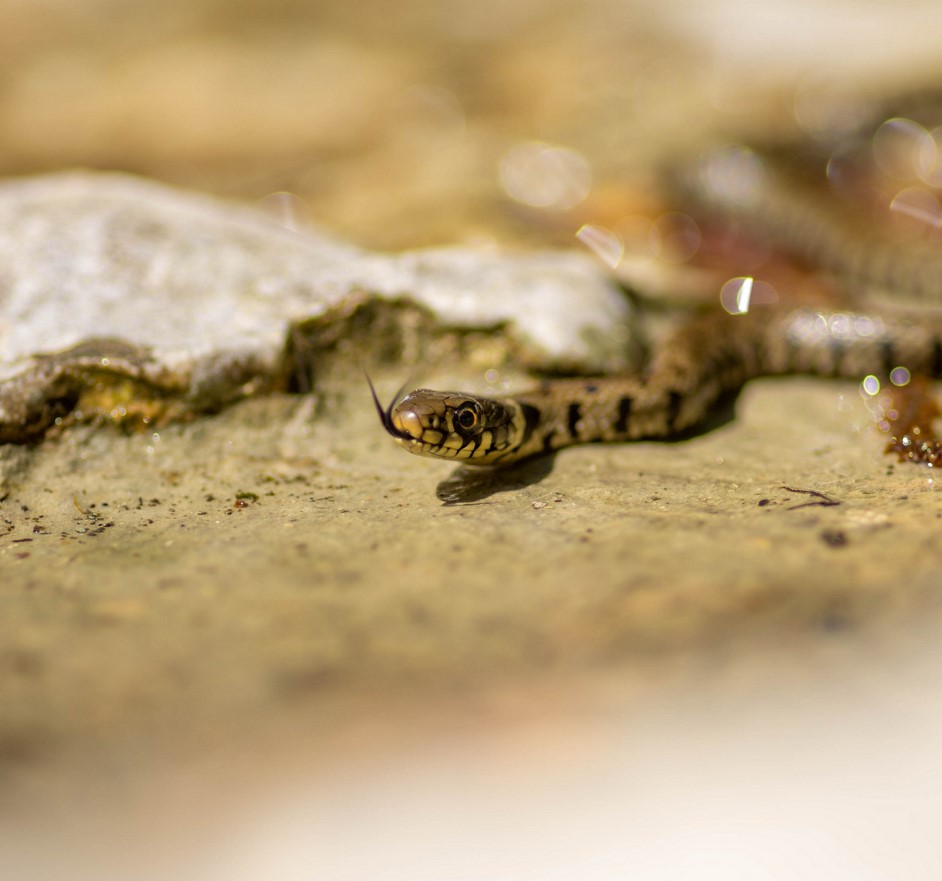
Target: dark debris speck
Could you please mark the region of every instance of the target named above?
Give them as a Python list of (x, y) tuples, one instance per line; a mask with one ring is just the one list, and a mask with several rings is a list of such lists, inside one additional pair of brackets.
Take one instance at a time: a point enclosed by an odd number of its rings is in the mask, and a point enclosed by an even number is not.
[(822, 617), (820, 624), (825, 631), (833, 633), (845, 631), (851, 628), (851, 622), (846, 616), (840, 613), (832, 612)]
[(830, 547), (837, 548), (846, 546), (849, 542), (845, 533), (841, 530), (829, 530), (823, 530), (820, 536), (823, 542)]

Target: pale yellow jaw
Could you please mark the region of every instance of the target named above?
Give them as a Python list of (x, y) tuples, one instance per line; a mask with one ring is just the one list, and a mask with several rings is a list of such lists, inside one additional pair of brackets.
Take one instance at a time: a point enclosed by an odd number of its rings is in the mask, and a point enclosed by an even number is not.
[(391, 416), (391, 421), (396, 430), (404, 434), (408, 434), (411, 438), (416, 440), (420, 439), (426, 430), (423, 425), (421, 419), (415, 411), (410, 409), (401, 409), (393, 412)]

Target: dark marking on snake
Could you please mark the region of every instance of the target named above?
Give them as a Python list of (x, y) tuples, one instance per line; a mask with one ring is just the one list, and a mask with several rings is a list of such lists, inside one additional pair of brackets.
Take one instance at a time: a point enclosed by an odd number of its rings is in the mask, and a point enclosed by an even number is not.
[(567, 427), (570, 437), (575, 439), (579, 437), (578, 428), (581, 417), (581, 403), (574, 402), (569, 405), (567, 415)]
[(521, 409), (524, 421), (524, 428), (520, 442), (520, 444), (528, 442), (535, 432), (539, 425), (542, 419), (541, 411), (536, 407), (526, 403), (521, 403)]
[(617, 433), (624, 434), (627, 432), (633, 406), (633, 399), (629, 396), (624, 396), (619, 399), (618, 404), (617, 417), (614, 423), (614, 428)]
[(684, 400), (683, 394), (676, 390), (670, 390), (669, 395), (667, 409), (667, 422), (668, 430), (672, 435), (677, 429), (680, 410)]
[[(883, 339), (880, 345), (882, 356), (882, 371), (886, 376), (892, 371), (894, 367), (898, 366), (897, 361), (896, 349), (891, 339)], [(934, 347), (933, 361), (935, 359), (936, 347)], [(940, 367), (942, 367), (942, 361), (940, 361)], [(942, 354), (941, 350), (938, 354)]]
[(829, 338), (830, 353), (832, 363), (830, 372), (832, 376), (836, 377), (842, 375), (842, 366), (847, 350), (847, 346), (844, 340), (833, 336)]

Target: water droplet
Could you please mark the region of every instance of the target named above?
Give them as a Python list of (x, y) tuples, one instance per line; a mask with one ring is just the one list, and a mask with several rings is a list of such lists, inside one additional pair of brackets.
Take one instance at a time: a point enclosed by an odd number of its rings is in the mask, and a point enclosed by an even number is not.
[(892, 369), (889, 376), (892, 383), (896, 386), (901, 387), (906, 385), (910, 382), (911, 376), (910, 372), (905, 366), (899, 366)]
[(717, 149), (708, 154), (701, 168), (701, 178), (705, 187), (716, 200), (730, 204), (749, 204), (759, 198), (763, 181), (764, 169), (761, 158), (752, 151), (740, 144)]
[(875, 162), (880, 170), (889, 177), (903, 180), (916, 178), (920, 168), (925, 161), (926, 152), (932, 149), (932, 138), (924, 127), (909, 119), (897, 117), (885, 121), (874, 134), (871, 143), (871, 148)]
[(311, 215), (310, 208), (304, 200), (295, 194), (284, 191), (270, 193), (258, 200), (257, 206), (280, 226), (292, 231), (303, 230), (311, 225)]
[(778, 295), (776, 289), (766, 282), (746, 276), (730, 279), (722, 287), (720, 293), (720, 303), (727, 312), (734, 315), (747, 313), (753, 305), (774, 303), (778, 301)]
[(624, 246), (620, 238), (613, 231), (601, 226), (585, 224), (576, 232), (576, 237), (584, 244), (611, 269), (615, 269), (621, 261), (624, 254)]
[(936, 195), (928, 190), (918, 187), (909, 187), (899, 191), (893, 198), (889, 206), (891, 211), (917, 221), (935, 229), (942, 228), (942, 208)]
[(868, 375), (862, 380), (861, 385), (863, 392), (872, 397), (878, 394), (880, 390), (880, 381), (875, 375)]
[(589, 192), (591, 184), (591, 168), (585, 157), (575, 150), (542, 142), (522, 142), (511, 147), (500, 160), (498, 173), (501, 186), (510, 198), (531, 207), (562, 211), (570, 209), (585, 199)]

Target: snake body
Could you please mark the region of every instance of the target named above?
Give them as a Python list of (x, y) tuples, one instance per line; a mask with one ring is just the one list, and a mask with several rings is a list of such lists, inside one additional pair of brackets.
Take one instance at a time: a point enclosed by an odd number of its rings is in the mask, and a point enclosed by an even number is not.
[(746, 315), (709, 313), (680, 328), (655, 354), (647, 370), (637, 376), (552, 380), (514, 396), (492, 398), (463, 393), (418, 389), (384, 408), (376, 401), (384, 427), (401, 446), (414, 454), (459, 460), (471, 465), (506, 465), (575, 444), (667, 438), (702, 424), (718, 401), (754, 377), (789, 374), (808, 374), (859, 379), (869, 374), (889, 375), (902, 366), (910, 373), (942, 378), (942, 323), (916, 318), (887, 319), (861, 313), (768, 307)]
[[(575, 444), (672, 437), (705, 422), (718, 401), (756, 376), (807, 374), (861, 379), (869, 374), (886, 377), (899, 367), (914, 375), (942, 378), (942, 318), (929, 309), (920, 313), (879, 315), (853, 310), (815, 309), (757, 305), (746, 315), (732, 315), (718, 309), (684, 324), (658, 348), (641, 375), (545, 381), (534, 389), (512, 396), (491, 398), (461, 392), (413, 391), (385, 408), (375, 401), (385, 429), (409, 452), (481, 465), (505, 465)], [(673, 175), (673, 191), (695, 210), (772, 243), (840, 281), (846, 294), (866, 291), (892, 294), (898, 300), (939, 302), (942, 295), (942, 250), (937, 238), (903, 244), (878, 234), (836, 198), (813, 192), (786, 164), (774, 163), (743, 147), (713, 151)]]

